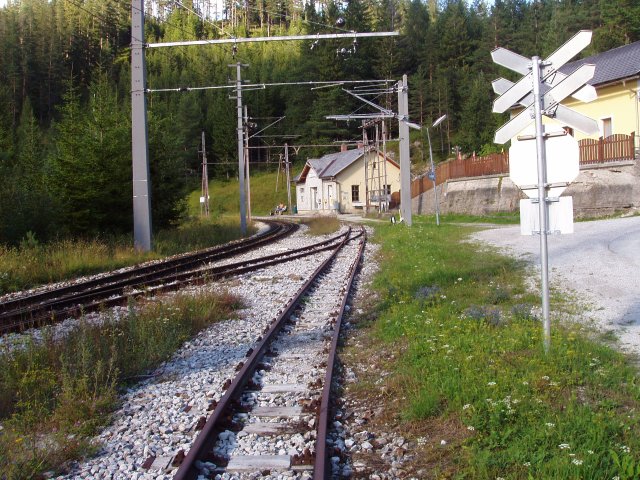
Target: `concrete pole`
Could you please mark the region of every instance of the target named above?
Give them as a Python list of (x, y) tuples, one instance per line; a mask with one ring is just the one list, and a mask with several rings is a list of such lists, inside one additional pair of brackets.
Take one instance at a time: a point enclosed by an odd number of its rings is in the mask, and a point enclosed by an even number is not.
[(237, 146), (238, 150), (239, 180), (240, 212), (240, 227), (242, 236), (246, 236), (247, 230), (246, 214), (245, 183), (245, 169), (244, 152), (243, 129), (243, 117), (242, 90), (241, 69), (243, 65), (239, 61), (237, 64), (229, 66), (236, 66), (236, 89), (237, 111)]
[(548, 229), (548, 210), (546, 181), (546, 154), (544, 132), (542, 121), (542, 104), (541, 89), (540, 60), (539, 56), (533, 56), (532, 61), (533, 87), (537, 158), (539, 214), (540, 234), (541, 285), (544, 346), (545, 353), (549, 353), (551, 340), (550, 309), (548, 266), (548, 246), (547, 241)]
[(144, 0), (132, 0), (131, 5), (132, 10), (131, 67), (132, 117), (132, 157), (134, 244), (135, 248), (144, 251), (150, 251), (152, 247), (152, 234), (150, 190), (150, 179), (148, 145), (147, 115), (145, 91), (146, 87), (146, 67), (144, 47)]
[[(400, 213), (405, 222), (408, 226), (412, 226), (411, 191), (409, 127), (406, 122), (401, 120), (399, 124), (400, 154), (400, 178), (401, 198)], [(403, 80), (398, 83), (398, 113), (402, 119), (408, 120), (408, 88), (407, 75), (403, 75)]]

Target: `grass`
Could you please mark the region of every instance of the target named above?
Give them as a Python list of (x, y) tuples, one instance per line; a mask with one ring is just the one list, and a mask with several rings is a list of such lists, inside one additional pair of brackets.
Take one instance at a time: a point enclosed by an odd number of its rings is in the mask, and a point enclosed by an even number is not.
[[(445, 214), (440, 216), (441, 223), (482, 223), (505, 224), (520, 224), (520, 219), (519, 212), (497, 212), (490, 215), (475, 216), (460, 214)], [(431, 216), (435, 220), (435, 216)]]
[(340, 227), (340, 223), (336, 216), (315, 216), (317, 217), (306, 218), (301, 220), (301, 223), (309, 227), (308, 234), (316, 236), (332, 234), (338, 231)]
[(181, 294), (165, 297), (160, 301), (148, 301), (119, 320), (111, 317), (103, 324), (97, 325), (82, 321), (80, 327), (58, 342), (46, 336), (41, 343), (30, 342), (12, 350), (5, 345), (0, 351), (0, 418), (2, 422), (0, 433), (0, 478), (19, 480), (37, 477), (47, 471), (59, 471), (69, 461), (94, 452), (97, 447), (90, 442), (91, 437), (107, 422), (118, 401), (118, 389), (127, 386), (165, 360), (187, 340), (214, 322), (230, 317), (239, 304), (238, 298), (225, 294), (208, 293), (195, 296)]
[[(471, 229), (444, 223), (438, 228), (424, 217), (417, 217), (411, 230), (402, 226), (376, 225), (376, 239), (382, 244), (381, 269), (374, 284), (378, 300), (363, 314), (370, 342), (366, 350), (359, 346), (351, 353), (374, 367), (369, 377), (365, 377), (355, 391), (370, 396), (373, 403), (386, 403), (389, 411), (400, 411), (391, 421), (401, 433), (424, 440), (413, 466), (419, 478), (494, 479), (498, 478), (619, 479), (640, 478), (640, 391), (637, 374), (627, 358), (608, 347), (590, 340), (593, 333), (566, 318), (575, 305), (557, 293), (552, 300), (553, 323), (551, 352), (546, 356), (542, 349), (542, 327), (535, 314), (540, 299), (525, 289), (525, 265), (464, 240)], [(382, 378), (379, 373), (386, 370), (390, 374)]]
[[(282, 173), (278, 176), (277, 172), (252, 172), (250, 181), (251, 189), (251, 214), (257, 216), (266, 216), (280, 203), (287, 204), (287, 191), (286, 180)], [(209, 184), (210, 204), (210, 213), (216, 216), (239, 212), (239, 185), (235, 177), (228, 180), (218, 179), (211, 180)], [(198, 215), (200, 211), (200, 206), (199, 202), (200, 192), (196, 191), (191, 194), (188, 199), (188, 207), (191, 215)], [(296, 204), (295, 195), (295, 188), (292, 184), (291, 190), (292, 198), (292, 204)], [(294, 176), (296, 169), (294, 168), (290, 175)]]
[[(217, 245), (241, 237), (237, 218), (219, 217), (208, 220), (194, 219), (173, 230), (162, 231), (155, 235), (153, 252), (141, 252), (134, 249), (132, 239), (128, 237), (86, 240), (63, 240), (41, 245), (33, 236), (28, 236), (18, 248), (0, 246), (0, 294), (26, 289), (43, 284), (120, 268), (149, 260)], [(249, 234), (254, 233), (251, 227)]]

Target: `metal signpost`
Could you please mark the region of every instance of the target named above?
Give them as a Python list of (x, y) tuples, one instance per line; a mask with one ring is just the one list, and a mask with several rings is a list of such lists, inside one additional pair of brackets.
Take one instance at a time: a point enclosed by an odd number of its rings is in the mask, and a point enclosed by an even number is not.
[[(510, 150), (510, 170), (512, 179), (530, 198), (529, 203), (538, 202), (538, 221), (537, 226), (530, 221), (531, 209), (525, 206), (521, 220), (528, 223), (521, 226), (522, 232), (540, 233), (540, 252), (543, 325), (545, 353), (549, 351), (551, 336), (549, 309), (548, 258), (547, 237), (549, 233), (549, 203), (561, 205), (558, 217), (566, 222), (567, 209), (572, 209), (571, 200), (562, 200), (556, 197), (577, 175), (579, 161), (577, 147), (571, 139), (558, 141), (557, 139), (570, 137), (564, 132), (545, 132), (542, 121), (543, 115), (590, 135), (598, 132), (598, 122), (559, 104), (562, 100), (571, 95), (584, 101), (595, 99), (595, 90), (585, 83), (593, 77), (595, 66), (587, 63), (566, 77), (557, 70), (589, 44), (592, 36), (592, 31), (580, 31), (545, 60), (535, 56), (529, 59), (503, 48), (496, 49), (491, 53), (494, 62), (524, 75), (518, 82), (512, 83), (504, 79), (493, 81), (493, 90), (502, 95), (494, 101), (493, 112), (503, 113), (515, 105), (520, 105), (525, 108), (496, 132), (494, 142), (505, 143), (515, 137), (533, 122), (535, 126), (535, 134), (517, 137)], [(533, 161), (533, 143), (527, 140), (535, 140), (535, 169)], [(547, 152), (552, 160), (552, 168), (547, 167)], [(563, 231), (571, 231), (565, 227)]]

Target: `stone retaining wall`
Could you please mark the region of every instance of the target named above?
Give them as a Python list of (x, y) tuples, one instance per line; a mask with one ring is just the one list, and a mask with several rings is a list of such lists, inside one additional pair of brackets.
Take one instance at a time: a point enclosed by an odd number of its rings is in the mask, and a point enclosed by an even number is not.
[[(640, 211), (640, 162), (628, 163), (604, 165), (581, 170), (575, 181), (562, 194), (573, 196), (574, 218), (607, 216), (612, 214)], [(438, 186), (438, 201), (441, 213), (454, 213), (478, 215), (487, 215), (492, 213), (517, 211), (519, 207), (519, 200), (525, 197), (516, 185), (506, 176), (495, 176), (450, 180)], [(413, 214), (434, 214), (434, 191), (430, 190), (412, 199)]]

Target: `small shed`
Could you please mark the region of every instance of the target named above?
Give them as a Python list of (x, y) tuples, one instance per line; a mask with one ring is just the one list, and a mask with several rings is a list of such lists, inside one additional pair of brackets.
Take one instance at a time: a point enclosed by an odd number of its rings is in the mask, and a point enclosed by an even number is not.
[(348, 150), (345, 145), (340, 152), (328, 154), (318, 159), (308, 159), (301, 173), (293, 180), (296, 184), (297, 210), (301, 213), (351, 213), (362, 212), (367, 207), (384, 210), (394, 206), (390, 204), (392, 194), (400, 190), (400, 169), (397, 163), (375, 148), (364, 147)]

